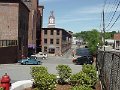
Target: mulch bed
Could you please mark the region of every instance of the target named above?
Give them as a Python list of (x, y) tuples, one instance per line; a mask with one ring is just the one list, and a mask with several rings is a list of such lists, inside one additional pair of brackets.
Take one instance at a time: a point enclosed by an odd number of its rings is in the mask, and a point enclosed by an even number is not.
[[(72, 85), (60, 85), (58, 84), (56, 88), (56, 90), (70, 90), (71, 86)], [(100, 82), (97, 82), (97, 84), (95, 86), (96, 89), (94, 90), (102, 90), (100, 84)], [(26, 90), (35, 90), (31, 88), (26, 88), (28, 89), (23, 89)]]

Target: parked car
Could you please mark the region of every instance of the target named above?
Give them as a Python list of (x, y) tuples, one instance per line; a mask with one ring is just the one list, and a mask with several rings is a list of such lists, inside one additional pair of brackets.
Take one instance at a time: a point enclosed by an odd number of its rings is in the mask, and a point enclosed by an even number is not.
[(93, 57), (90, 52), (88, 48), (78, 48), (80, 49), (76, 49), (76, 55), (73, 59), (73, 63), (74, 63), (78, 65), (88, 64), (92, 64), (93, 62)]
[(26, 59), (24, 59), (18, 60), (18, 63), (26, 65), (31, 64), (38, 64), (38, 65), (43, 63), (41, 61), (36, 58), (38, 57), (32, 56)]
[(90, 56), (81, 56), (83, 57), (79, 57), (75, 59), (73, 59), (73, 63), (75, 63), (77, 65), (90, 64), (94, 63), (93, 62), (93, 58)]
[(32, 55), (30, 56), (35, 56), (39, 58), (46, 59), (47, 59), (48, 55), (45, 53), (40, 52), (34, 55)]

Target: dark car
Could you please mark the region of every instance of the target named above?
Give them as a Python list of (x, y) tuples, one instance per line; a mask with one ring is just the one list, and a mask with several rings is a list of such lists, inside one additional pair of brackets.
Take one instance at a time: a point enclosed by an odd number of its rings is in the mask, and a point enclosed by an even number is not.
[(73, 63), (74, 63), (78, 65), (88, 64), (92, 64), (93, 62), (93, 57), (90, 52), (88, 48), (78, 48), (80, 49), (76, 49), (76, 57), (78, 58), (73, 58)]
[(18, 60), (18, 63), (26, 65), (31, 64), (41, 64), (43, 63), (36, 58), (38, 57), (31, 56), (30, 58)]

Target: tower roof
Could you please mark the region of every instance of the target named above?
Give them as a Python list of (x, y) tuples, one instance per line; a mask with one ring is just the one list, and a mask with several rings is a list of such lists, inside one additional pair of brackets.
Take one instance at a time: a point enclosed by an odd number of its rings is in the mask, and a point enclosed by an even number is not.
[(49, 18), (53, 17), (51, 18), (55, 19), (54, 14), (53, 15), (54, 11), (50, 11), (50, 15)]

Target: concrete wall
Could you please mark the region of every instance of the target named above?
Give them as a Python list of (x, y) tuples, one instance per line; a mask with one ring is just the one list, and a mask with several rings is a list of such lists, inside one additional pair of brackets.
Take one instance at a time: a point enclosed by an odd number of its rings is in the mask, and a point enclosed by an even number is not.
[(13, 46), (9, 47), (0, 47), (0, 64), (14, 63), (17, 62), (17, 46)]

